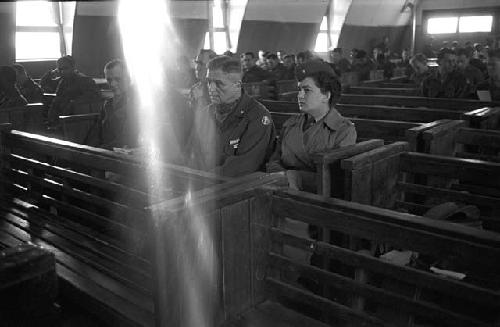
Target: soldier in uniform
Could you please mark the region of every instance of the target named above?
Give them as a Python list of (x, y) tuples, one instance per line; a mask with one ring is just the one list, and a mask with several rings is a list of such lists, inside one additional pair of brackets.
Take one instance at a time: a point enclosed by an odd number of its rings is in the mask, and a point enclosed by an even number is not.
[(107, 99), (103, 106), (101, 113), (101, 147), (106, 148), (111, 150), (115, 147), (121, 148), (128, 147), (133, 148), (138, 146), (138, 133), (137, 129), (138, 121), (134, 118), (131, 81), (125, 63), (120, 60), (116, 59), (107, 63), (104, 68), (104, 75), (113, 93), (112, 99)]
[(243, 71), (243, 75), (242, 80), (243, 83), (250, 83), (259, 82), (270, 79), (271, 76), (270, 73), (264, 70), (256, 64), (255, 56), (253, 52), (247, 52), (241, 55), (241, 63)]
[(261, 104), (244, 93), (241, 87), (241, 70), (240, 63), (226, 56), (220, 56), (211, 60), (208, 64), (207, 80), (211, 104), (203, 110), (195, 112), (194, 124), (186, 152), (188, 166), (207, 171), (211, 171), (224, 176), (234, 177), (251, 173), (263, 168), (265, 161), (272, 152), (275, 139), (274, 126), (268, 110)]
[(298, 101), (301, 114), (286, 121), (283, 125), (280, 138), (276, 149), (267, 165), (267, 172), (286, 171), (290, 187), (307, 190), (315, 184), (313, 174), (315, 167), (311, 154), (336, 148), (354, 144), (357, 136), (354, 124), (347, 119), (341, 116), (334, 106), (335, 101), (340, 95), (340, 85), (331, 66), (327, 63), (319, 61), (312, 61), (297, 66), (298, 92)]
[(422, 94), (427, 97), (446, 98), (467, 98), (470, 94), (470, 86), (467, 81), (465, 76), (457, 70), (456, 59), (455, 53), (451, 49), (445, 48), (438, 53), (438, 69), (425, 79), (422, 84)]
[(488, 68), (489, 79), (486, 80), (479, 84), (477, 89), (480, 91), (489, 91), (489, 100), (494, 101), (500, 101), (500, 49), (496, 49), (491, 51), (489, 55)]
[(216, 55), (214, 51), (207, 49), (201, 49), (195, 60), (195, 76), (198, 81), (191, 88), (189, 94), (189, 108), (193, 111), (197, 110), (201, 108), (205, 108), (209, 103), (208, 89), (206, 82), (206, 66), (210, 59), (214, 58)]
[(418, 86), (422, 90), (422, 84), (425, 79), (431, 75), (431, 71), (427, 64), (427, 58), (421, 53), (414, 55), (410, 60), (410, 64), (413, 70), (412, 74), (410, 75), (409, 79)]
[(457, 58), (457, 66), (460, 72), (464, 74), (467, 81), (470, 86), (470, 97), (476, 98), (476, 92), (477, 86), (485, 80), (483, 73), (476, 67), (470, 64), (471, 59), (473, 54), (472, 48), (459, 48), (456, 50)]
[(56, 95), (49, 109), (49, 115), (48, 113), (49, 122), (53, 122), (57, 121), (59, 115), (71, 114), (74, 108), (73, 101), (78, 100), (92, 102), (100, 99), (100, 94), (96, 84), (93, 79), (77, 71), (75, 67), (75, 62), (72, 56), (67, 55), (58, 59), (57, 64), (57, 71), (60, 76), (60, 79), (56, 91)]
[(16, 71), (16, 85), (21, 93), (26, 99), (30, 103), (37, 103), (43, 101), (43, 91), (41, 87), (35, 82), (31, 78), (27, 73), (24, 67), (20, 64), (14, 64), (13, 67)]
[(0, 66), (0, 108), (6, 108), (26, 105), (28, 102), (21, 94), (16, 86), (16, 72), (13, 67), (7, 66)]
[(282, 63), (280, 63), (278, 58), (276, 54), (269, 54), (266, 58), (267, 64), (273, 80), (286, 80), (293, 79), (294, 77), (286, 68)]

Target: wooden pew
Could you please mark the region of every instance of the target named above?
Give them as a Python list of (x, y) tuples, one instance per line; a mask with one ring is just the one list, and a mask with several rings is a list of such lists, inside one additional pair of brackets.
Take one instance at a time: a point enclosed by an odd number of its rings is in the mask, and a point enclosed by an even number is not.
[(345, 198), (352, 201), (387, 208), (407, 210), (412, 213), (421, 214), (435, 205), (449, 201), (477, 206), (480, 210), (484, 228), (500, 231), (500, 163), (477, 160), (471, 160), (412, 152), (408, 152), (408, 144), (404, 142), (397, 142), (342, 160), (341, 165), (346, 177), (345, 186)]
[(419, 96), (420, 92), (419, 88), (414, 87), (414, 88), (407, 87), (395, 88), (384, 87), (384, 88), (377, 87), (363, 86), (354, 86), (347, 88), (345, 92), (349, 94), (372, 95), (387, 95), (410, 96)]
[[(148, 206), (179, 196), (185, 204), (187, 194), (230, 181), (230, 179), (169, 164), (154, 165), (160, 170), (152, 172), (148, 170), (149, 165), (133, 158), (108, 151), (13, 130), (4, 130), (0, 136), (1, 154), (0, 243), (8, 242), (10, 246), (30, 241), (55, 253), (63, 303), (70, 303), (91, 312), (110, 324), (125, 326), (155, 326), (154, 303), (156, 289), (152, 287), (154, 278), (151, 258), (152, 244), (153, 213)], [(271, 180), (252, 175), (247, 178), (257, 185)]]
[(42, 133), (45, 129), (45, 118), (47, 114), (45, 107), (42, 103), (32, 103), (25, 106), (14, 107), (8, 108), (2, 108), (0, 111), (0, 124), (8, 123), (12, 124), (13, 128), (24, 131), (35, 133)]
[(86, 114), (63, 116), (59, 116), (59, 121), (62, 128), (62, 140), (70, 141), (71, 142), (93, 146), (99, 146), (101, 143), (100, 139), (101, 131), (101, 113), (92, 113), (90, 114)]
[[(409, 85), (411, 84), (407, 76), (401, 76), (397, 77), (393, 77), (389, 79), (372, 79), (363, 81), (359, 84), (363, 86), (384, 87), (385, 85), (396, 84), (400, 84)], [(396, 86), (394, 87), (398, 87), (400, 86)], [(386, 86), (389, 87), (391, 86)]]
[(267, 81), (265, 82), (245, 83), (241, 85), (244, 90), (248, 95), (257, 99), (275, 99), (276, 97), (276, 89), (275, 85), (271, 84)]
[(485, 129), (495, 128), (500, 125), (500, 107), (496, 107), (492, 108), (488, 107), (478, 109), (474, 109), (466, 111), (462, 110), (452, 110), (429, 108), (416, 108), (391, 106), (371, 105), (341, 104), (337, 104), (336, 107), (341, 114), (347, 117), (355, 117), (369, 119), (379, 119), (414, 122), (430, 122), (443, 119), (454, 120), (464, 120), (468, 126)]
[(469, 128), (467, 124), (463, 121), (450, 121), (437, 128), (432, 128), (422, 134), (426, 149), (426, 153), (448, 156), (454, 156), (462, 158), (485, 160), (486, 161), (500, 162), (500, 130), (482, 129)]
[[(355, 123), (358, 136), (358, 140), (381, 139), (390, 142), (405, 140), (411, 143), (411, 149), (414, 151), (421, 151), (417, 144), (420, 140), (420, 136), (423, 131), (427, 129), (438, 125), (445, 121), (441, 118), (460, 118), (465, 116), (460, 113), (454, 113), (450, 111), (437, 111), (434, 115), (432, 110), (420, 109), (400, 108), (384, 107), (378, 106), (365, 109), (365, 106), (348, 105), (338, 104), (336, 107), (340, 113), (349, 118)], [(297, 102), (276, 101), (260, 100), (272, 114), (273, 120), (276, 127), (279, 131), (283, 123), (293, 115), (299, 113), (299, 108)], [(486, 115), (473, 114), (466, 117), (475, 122), (476, 117), (482, 118)], [(406, 118), (413, 118), (416, 122), (402, 120)], [(500, 117), (500, 111), (495, 110), (496, 117)], [(361, 118), (350, 118), (357, 116)]]
[(432, 98), (420, 97), (406, 96), (370, 95), (343, 94), (342, 95), (338, 103), (347, 104), (381, 105), (408, 107), (422, 107), (453, 110), (468, 110), (477, 109), (485, 107), (494, 107), (499, 104), (492, 102), (487, 102), (475, 100), (463, 99)]
[[(344, 201), (324, 198), (300, 192), (280, 190), (270, 187), (256, 189), (243, 184), (234, 189), (221, 189), (224, 185), (214, 186), (214, 193), (200, 195), (193, 193), (188, 207), (180, 200), (172, 200), (156, 209), (160, 214), (155, 232), (155, 256), (158, 270), (155, 288), (160, 291), (156, 309), (158, 326), (197, 326), (205, 324), (216, 326), (367, 326), (403, 326), (425, 323), (429, 326), (491, 326), (498, 322), (500, 305), (498, 282), (500, 251), (500, 236), (466, 227)], [(461, 280), (443, 277), (430, 271), (428, 266), (419, 267), (398, 265), (358, 248), (349, 248), (325, 241), (319, 241), (286, 229), (285, 220), (315, 225), (374, 243), (387, 245), (387, 249), (402, 249), (418, 253), (419, 258), (430, 257), (436, 260), (454, 259), (462, 265), (468, 276)], [(341, 270), (311, 264), (308, 259), (301, 259), (287, 252), (287, 248), (311, 255), (321, 256), (327, 260), (351, 269)], [(476, 276), (483, 277), (485, 271), (498, 278), (485, 285), (478, 282)], [(310, 286), (303, 286), (298, 277), (311, 281)], [(164, 211), (165, 205), (172, 209)]]

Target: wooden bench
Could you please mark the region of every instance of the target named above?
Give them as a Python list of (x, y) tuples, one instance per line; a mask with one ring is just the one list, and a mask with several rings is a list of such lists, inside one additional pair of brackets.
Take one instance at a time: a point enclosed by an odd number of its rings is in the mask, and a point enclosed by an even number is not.
[(386, 145), (343, 160), (341, 166), (345, 179), (341, 185), (344, 189), (344, 198), (355, 202), (393, 209), (402, 209), (417, 214), (422, 214), (435, 205), (449, 201), (461, 204), (474, 205), (479, 208), (484, 227), (491, 230), (500, 231), (500, 163), (409, 152), (407, 142), (398, 142)]
[(13, 128), (24, 131), (35, 133), (42, 133), (45, 129), (45, 118), (47, 114), (45, 106), (41, 103), (32, 103), (25, 106), (14, 107), (8, 108), (2, 108), (0, 111), (0, 124), (8, 123), (12, 124)]
[[(491, 280), (493, 285), (478, 282), (486, 271), (498, 279), (500, 254), (500, 239), (498, 235), (467, 227), (339, 200), (327, 199), (300, 192), (281, 190), (269, 187), (255, 189), (241, 184), (237, 189), (227, 189), (213, 194), (193, 195), (188, 207), (179, 200), (172, 200), (157, 209), (161, 213), (155, 235), (158, 275), (167, 277), (157, 279), (156, 289), (160, 290), (158, 302), (158, 326), (264, 326), (413, 326), (425, 323), (429, 326), (492, 326), (499, 322), (500, 296), (497, 280)], [(288, 229), (290, 221), (318, 226), (326, 230), (344, 233), (374, 244), (384, 244), (386, 250), (408, 250), (418, 254), (419, 259), (431, 258), (429, 266), (442, 259), (464, 264), (458, 272), (467, 272), (463, 280), (447, 278), (432, 272), (427, 265), (417, 266), (398, 265), (380, 256), (368, 254), (363, 248), (348, 248), (327, 240), (316, 240)], [(310, 255), (319, 256), (330, 265), (311, 264)], [(291, 254), (291, 250), (304, 254), (301, 258)], [(171, 209), (166, 213), (163, 206), (167, 206)]]
[(454, 156), (463, 158), (484, 160), (487, 161), (500, 162), (500, 130), (482, 129), (469, 128), (467, 124), (463, 121), (450, 121), (437, 128), (432, 128), (422, 134), (423, 139), (425, 143), (427, 153), (448, 156)]
[(76, 143), (94, 146), (99, 146), (101, 143), (100, 137), (101, 133), (101, 113), (91, 113), (89, 114), (83, 114), (63, 116), (59, 116), (59, 120), (62, 130), (62, 135), (60, 139)]
[(413, 88), (408, 87), (394, 88), (386, 87), (382, 88), (380, 87), (358, 86), (353, 86), (346, 89), (346, 93), (350, 94), (373, 95), (388, 95), (411, 96), (416, 96), (420, 94), (420, 89), (415, 87)]
[(493, 107), (498, 106), (498, 103), (492, 102), (487, 102), (475, 100), (463, 99), (432, 98), (408, 96), (370, 95), (346, 94), (342, 94), (338, 103), (347, 104), (380, 105), (404, 107), (421, 107), (442, 109), (455, 110), (468, 110), (477, 109), (485, 107)]
[[(155, 289), (153, 285), (152, 241), (153, 213), (148, 206), (169, 199), (179, 197), (186, 201), (186, 194), (231, 181), (224, 178), (178, 166), (163, 164), (154, 165), (157, 170), (147, 170), (151, 166), (138, 160), (108, 151), (13, 130), (4, 130), (0, 138), (2, 171), (0, 209), (0, 243), (11, 246), (29, 241), (42, 246), (55, 254), (63, 303), (73, 304), (91, 312), (112, 325), (129, 326), (153, 326), (155, 321), (154, 311)], [(268, 181), (254, 175), (246, 177), (256, 185)]]
[[(385, 86), (390, 87), (389, 85), (393, 84), (397, 84), (397, 85), (393, 87), (400, 87), (399, 84), (409, 85), (411, 84), (407, 76), (399, 76), (397, 77), (393, 77), (389, 79), (373, 79), (362, 81), (359, 85), (362, 86), (384, 87)], [(406, 86), (401, 86), (404, 87)]]

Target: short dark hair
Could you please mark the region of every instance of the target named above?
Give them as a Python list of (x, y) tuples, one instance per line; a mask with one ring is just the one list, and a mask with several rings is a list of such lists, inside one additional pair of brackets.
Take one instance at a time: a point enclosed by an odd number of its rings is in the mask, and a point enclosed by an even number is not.
[(455, 52), (449, 48), (442, 48), (439, 52), (437, 58), (438, 58), (438, 62), (443, 59), (446, 55), (455, 55)]
[(212, 59), (208, 62), (207, 67), (210, 70), (221, 70), (225, 73), (241, 73), (241, 65), (239, 60), (236, 60), (228, 56), (216, 56), (216, 57)]
[(305, 51), (301, 52), (300, 52), (296, 55), (297, 59), (308, 60), (312, 59), (313, 57), (312, 53), (308, 50)]
[(295, 55), (293, 54), (288, 54), (286, 55), (285, 55), (283, 59), (293, 58), (291, 59), (295, 60)]
[(278, 58), (276, 54), (272, 53), (268, 54), (266, 57), (266, 59), (269, 59), (278, 60)]
[(255, 54), (252, 52), (246, 52), (242, 54), (242, 57), (248, 56), (252, 56), (250, 57), (255, 58)]
[(74, 58), (70, 55), (66, 55), (64, 56), (63, 56), (57, 60), (57, 63), (60, 63), (64, 62), (68, 63), (71, 67), (75, 67), (75, 63), (76, 65)]
[(301, 80), (306, 79), (304, 78), (308, 77), (312, 78), (314, 82), (323, 94), (330, 92), (330, 97), (329, 102), (330, 106), (337, 102), (341, 94), (341, 84), (337, 78), (327, 72), (323, 71), (317, 71), (310, 73), (306, 73)]
[(425, 65), (427, 62), (427, 57), (423, 54), (421, 53), (417, 53), (409, 60), (413, 61), (417, 61)]

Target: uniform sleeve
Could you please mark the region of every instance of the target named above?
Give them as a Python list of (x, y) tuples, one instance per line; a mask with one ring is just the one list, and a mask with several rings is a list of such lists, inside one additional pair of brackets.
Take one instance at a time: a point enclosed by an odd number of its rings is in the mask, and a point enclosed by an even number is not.
[(356, 143), (357, 133), (354, 125), (351, 124), (347, 126), (349, 127), (343, 128), (345, 129), (340, 130), (336, 140), (336, 147), (343, 147), (355, 144)]
[(251, 173), (259, 170), (273, 149), (275, 132), (273, 124), (268, 113), (256, 117), (250, 121), (246, 130), (241, 137), (238, 149), (237, 154), (232, 156), (227, 157), (223, 164), (215, 169), (215, 172), (224, 176), (235, 177)]

